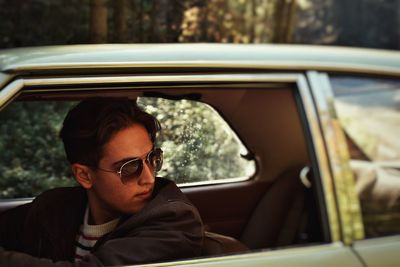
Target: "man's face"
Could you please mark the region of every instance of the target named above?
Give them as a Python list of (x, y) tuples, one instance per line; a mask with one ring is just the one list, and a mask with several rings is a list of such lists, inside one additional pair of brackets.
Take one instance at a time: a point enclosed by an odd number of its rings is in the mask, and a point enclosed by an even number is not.
[[(89, 191), (89, 203), (92, 213), (102, 214), (107, 217), (117, 217), (124, 214), (134, 214), (141, 210), (150, 199), (154, 187), (155, 177), (154, 171), (144, 162), (143, 170), (137, 178), (130, 179), (124, 184), (117, 173), (107, 172), (96, 170), (91, 173), (93, 186)], [(122, 163), (134, 158), (140, 157), (142, 158), (150, 152), (153, 148), (153, 144), (146, 129), (141, 124), (135, 124), (116, 133), (103, 148), (103, 156), (98, 164), (99, 168), (109, 170), (118, 170), (117, 166)]]

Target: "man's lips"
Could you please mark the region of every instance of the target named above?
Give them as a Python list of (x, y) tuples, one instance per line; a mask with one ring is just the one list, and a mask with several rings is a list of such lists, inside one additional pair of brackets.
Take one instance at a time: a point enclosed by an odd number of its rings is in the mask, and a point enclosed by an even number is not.
[(142, 199), (146, 199), (150, 197), (152, 193), (152, 190), (146, 190), (148, 191), (144, 191), (135, 195), (135, 197)]

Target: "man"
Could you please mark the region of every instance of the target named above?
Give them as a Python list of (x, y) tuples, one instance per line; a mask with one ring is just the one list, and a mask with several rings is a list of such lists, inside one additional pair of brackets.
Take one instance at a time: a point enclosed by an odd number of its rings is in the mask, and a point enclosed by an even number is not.
[(0, 216), (0, 245), (5, 249), (0, 252), (0, 266), (101, 266), (124, 265), (164, 261), (200, 256), (203, 234), (203, 226), (197, 210), (184, 196), (174, 183), (162, 178), (155, 178), (155, 174), (161, 167), (163, 158), (161, 149), (155, 147), (156, 134), (160, 128), (159, 122), (152, 116), (142, 111), (131, 100), (119, 98), (90, 98), (81, 102), (69, 112), (65, 119), (60, 135), (74, 176), (80, 187), (54, 189), (46, 192), (36, 198), (33, 202), (8, 211)]

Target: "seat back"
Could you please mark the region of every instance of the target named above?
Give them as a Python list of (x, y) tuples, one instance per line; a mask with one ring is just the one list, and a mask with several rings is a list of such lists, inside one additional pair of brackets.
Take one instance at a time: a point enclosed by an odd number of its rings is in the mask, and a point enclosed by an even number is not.
[(298, 233), (298, 227), (302, 224), (301, 222), (305, 208), (305, 187), (302, 183), (299, 176), (301, 168), (295, 168), (280, 175), (272, 185), (266, 191), (253, 212), (242, 234), (240, 239), (245, 245), (251, 249), (257, 249), (266, 248), (289, 245), (294, 243)]

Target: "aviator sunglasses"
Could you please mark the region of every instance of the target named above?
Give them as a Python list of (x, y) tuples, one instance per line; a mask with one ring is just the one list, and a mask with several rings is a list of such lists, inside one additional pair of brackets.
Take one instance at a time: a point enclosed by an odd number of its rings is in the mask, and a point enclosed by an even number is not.
[(159, 171), (161, 169), (163, 161), (163, 151), (159, 148), (155, 148), (142, 157), (137, 157), (129, 160), (123, 163), (119, 170), (108, 170), (100, 168), (96, 169), (107, 172), (116, 173), (120, 176), (122, 183), (124, 184), (139, 177), (143, 170), (144, 165), (144, 161), (150, 168), (154, 173)]

